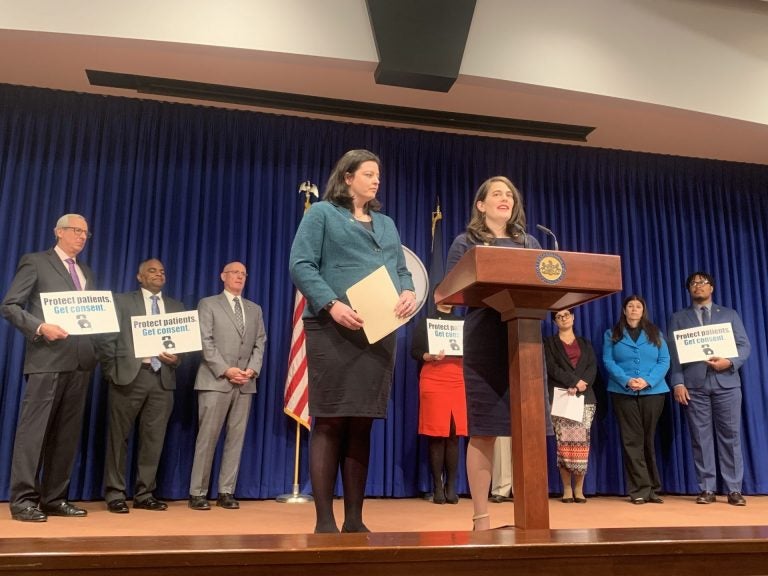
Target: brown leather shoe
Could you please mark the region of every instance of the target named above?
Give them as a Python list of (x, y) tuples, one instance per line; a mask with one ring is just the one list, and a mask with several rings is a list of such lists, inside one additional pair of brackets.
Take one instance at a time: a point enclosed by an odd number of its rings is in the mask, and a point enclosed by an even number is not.
[(221, 507), (225, 509), (239, 509), (240, 506), (238, 501), (234, 499), (233, 495), (228, 493), (219, 493), (216, 503), (216, 506)]

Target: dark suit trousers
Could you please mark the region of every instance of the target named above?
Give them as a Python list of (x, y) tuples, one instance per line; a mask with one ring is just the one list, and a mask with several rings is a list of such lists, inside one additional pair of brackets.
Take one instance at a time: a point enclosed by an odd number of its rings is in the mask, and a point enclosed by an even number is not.
[(627, 479), (627, 490), (630, 498), (648, 498), (659, 490), (661, 486), (655, 455), (655, 434), (658, 421), (662, 413), (667, 394), (643, 395), (611, 393), (612, 402), (621, 432), (625, 471)]
[(12, 461), (9, 504), (12, 512), (18, 512), (29, 506), (54, 507), (66, 500), (74, 461), (78, 448), (90, 376), (90, 371), (75, 370), (70, 372), (29, 374), (17, 424)]
[(133, 494), (135, 501), (142, 501), (153, 495), (156, 485), (156, 477), (164, 442), (167, 424), (173, 408), (174, 394), (172, 390), (167, 390), (162, 387), (160, 375), (147, 370), (141, 369), (133, 382), (125, 386), (110, 384), (109, 397), (109, 420), (107, 446), (105, 461), (105, 498), (107, 502), (126, 498), (126, 477), (128, 444), (135, 422), (138, 430), (137, 443), (137, 468)]

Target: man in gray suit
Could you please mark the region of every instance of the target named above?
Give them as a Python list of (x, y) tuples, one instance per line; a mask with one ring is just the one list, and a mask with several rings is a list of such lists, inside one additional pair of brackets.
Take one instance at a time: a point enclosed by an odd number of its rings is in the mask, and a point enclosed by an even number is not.
[(161, 293), (166, 280), (163, 263), (156, 259), (149, 259), (140, 264), (137, 276), (140, 286), (140, 290), (116, 295), (115, 300), (120, 332), (107, 338), (102, 360), (105, 375), (109, 380), (109, 423), (105, 464), (105, 500), (111, 513), (129, 513), (126, 501), (126, 457), (130, 434), (138, 417), (137, 470), (134, 488), (134, 508), (161, 511), (167, 509), (167, 504), (156, 499), (153, 494), (156, 484), (156, 475), (163, 447), (167, 423), (172, 411), (176, 384), (175, 370), (179, 363), (179, 357), (165, 350), (153, 358), (135, 358), (131, 317), (184, 311), (184, 304)]
[(227, 426), (223, 455), (218, 480), (218, 495), (216, 505), (226, 509), (238, 509), (240, 504), (233, 497), (236, 484), (241, 454), (252, 398), (257, 390), (256, 381), (261, 369), (266, 337), (261, 308), (256, 304), (241, 297), (247, 276), (245, 265), (238, 262), (231, 262), (225, 266), (221, 274), (224, 290), (221, 294), (203, 299), (197, 304), (201, 331), (203, 360), (198, 369), (195, 386), (198, 391), (199, 425), (190, 484), (189, 507), (195, 510), (210, 510), (206, 497), (215, 449), (225, 421)]
[(91, 372), (97, 361), (90, 335), (70, 335), (58, 325), (44, 322), (40, 293), (94, 289), (93, 275), (89, 267), (77, 258), (91, 235), (85, 218), (76, 214), (66, 214), (59, 219), (54, 230), (56, 245), (50, 250), (22, 255), (14, 278), (0, 308), (3, 317), (23, 333), (27, 340), (24, 367), (26, 386), (17, 424), (11, 468), (10, 494), (9, 503), (13, 520), (44, 523), (48, 516), (84, 517), (88, 511), (68, 503), (67, 498), (71, 472), (78, 446)]

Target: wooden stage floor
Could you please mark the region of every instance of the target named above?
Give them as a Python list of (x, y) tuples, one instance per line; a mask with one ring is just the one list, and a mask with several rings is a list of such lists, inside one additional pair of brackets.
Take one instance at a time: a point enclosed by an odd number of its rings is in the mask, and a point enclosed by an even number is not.
[[(532, 574), (647, 575), (768, 574), (768, 496), (748, 497), (747, 507), (729, 507), (721, 496), (715, 505), (696, 505), (691, 496), (668, 496), (664, 505), (633, 506), (624, 498), (592, 497), (587, 504), (566, 504), (550, 499), (550, 530), (530, 531), (502, 528), (483, 533), (471, 533), (472, 502), (464, 498), (456, 505), (437, 505), (418, 499), (368, 499), (365, 505), (365, 520), (372, 534), (312, 535), (314, 512), (312, 504), (282, 504), (272, 501), (243, 501), (240, 510), (191, 511), (184, 502), (171, 502), (167, 512), (133, 510), (127, 515), (108, 514), (102, 501), (84, 503), (90, 514), (84, 519), (50, 518), (47, 523), (31, 524), (12, 521), (7, 510), (0, 518), (0, 575), (182, 575), (186, 576), (253, 575), (337, 575), (392, 576), (409, 575)], [(513, 523), (514, 503), (489, 504), (493, 525), (499, 527)], [(337, 519), (342, 519), (342, 503), (337, 500)]]

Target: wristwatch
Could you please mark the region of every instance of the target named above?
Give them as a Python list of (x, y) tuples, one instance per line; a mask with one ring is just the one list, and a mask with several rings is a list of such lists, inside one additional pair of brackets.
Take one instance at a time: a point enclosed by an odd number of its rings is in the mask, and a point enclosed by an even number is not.
[(330, 313), (331, 308), (338, 302), (338, 300), (334, 299), (330, 301), (324, 306), (324, 308), (325, 310)]

